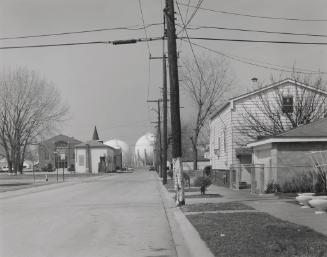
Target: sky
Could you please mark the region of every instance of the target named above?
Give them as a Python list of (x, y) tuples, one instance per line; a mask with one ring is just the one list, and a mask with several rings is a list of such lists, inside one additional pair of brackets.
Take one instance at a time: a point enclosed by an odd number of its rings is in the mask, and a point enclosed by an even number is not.
[[(105, 141), (116, 138), (126, 141), (132, 147), (138, 138), (148, 132), (154, 132), (152, 121), (156, 121), (156, 114), (152, 109), (155, 105), (146, 101), (161, 98), (162, 76), (162, 64), (160, 60), (149, 60), (149, 52), (154, 56), (162, 56), (162, 41), (154, 41), (148, 43), (142, 42), (135, 44), (114, 46), (110, 45), (92, 45), (23, 49), (0, 50), (0, 70), (24, 67), (35, 71), (42, 77), (53, 83), (61, 93), (63, 99), (70, 107), (69, 119), (62, 125), (61, 132), (83, 141), (91, 139), (95, 124), (101, 139)], [(142, 17), (138, 0), (55, 0), (0, 0), (0, 37), (8, 37), (127, 26), (142, 25)], [(271, 76), (279, 76), (281, 71), (258, 67), (258, 64), (271, 67), (271, 64), (290, 68), (294, 67), (314, 71), (327, 72), (327, 45), (291, 45), (192, 40), (192, 42), (225, 54), (234, 83), (230, 90), (233, 94), (244, 92), (251, 86), (251, 78), (256, 77), (264, 83), (269, 83)], [(304, 0), (275, 1), (261, 0), (204, 0), (201, 7), (209, 9), (262, 16), (327, 20), (327, 2), (323, 0), (308, 1)], [(225, 14), (203, 10), (198, 10), (189, 27), (202, 26), (213, 26), (299, 33), (327, 34), (327, 21), (302, 21), (261, 19)], [(121, 30), (27, 39), (0, 40), (0, 47), (5, 46), (77, 42), (142, 38), (146, 36), (144, 30)], [(327, 42), (327, 37), (292, 36), (208, 29), (189, 30), (189, 37), (201, 37), (314, 42)], [(145, 24), (162, 22), (163, 0), (140, 0)], [(186, 92), (181, 89), (182, 120), (190, 120), (194, 112)], [(188, 43), (177, 41), (180, 52), (180, 59), (193, 57)], [(194, 46), (195, 54), (222, 59), (221, 55)], [(147, 28), (147, 37), (162, 36), (162, 25)], [(184, 20), (188, 11), (185, 6), (179, 5)], [(176, 23), (181, 25), (182, 21), (177, 8)], [(257, 65), (251, 65), (240, 62), (234, 59), (246, 61)], [(199, 0), (190, 0), (190, 5), (196, 5)], [(188, 5), (188, 0), (179, 0), (180, 3)], [(195, 9), (191, 7), (188, 12), (188, 17)]]

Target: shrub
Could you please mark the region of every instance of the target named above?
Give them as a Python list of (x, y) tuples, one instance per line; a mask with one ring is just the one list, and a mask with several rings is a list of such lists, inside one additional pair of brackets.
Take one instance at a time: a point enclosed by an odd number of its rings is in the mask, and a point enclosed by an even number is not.
[(210, 186), (212, 183), (212, 181), (210, 177), (206, 176), (199, 176), (195, 178), (193, 184), (193, 185), (197, 187), (201, 187), (203, 185), (206, 187)]
[(52, 163), (48, 163), (47, 166), (47, 170), (48, 172), (52, 172), (53, 170), (53, 168)]
[(68, 167), (68, 171), (75, 171), (75, 167), (74, 164), (71, 164), (69, 168)]
[(312, 172), (304, 172), (302, 173), (297, 175), (291, 179), (285, 182), (280, 186), (281, 192), (286, 193), (308, 192), (313, 192), (315, 191), (314, 184), (314, 179), (316, 175)]
[(211, 166), (205, 166), (203, 170), (203, 174), (207, 176), (211, 176), (212, 171)]
[(279, 184), (274, 182), (274, 181), (270, 182), (269, 182), (265, 191), (265, 193), (274, 193), (281, 192), (281, 188)]

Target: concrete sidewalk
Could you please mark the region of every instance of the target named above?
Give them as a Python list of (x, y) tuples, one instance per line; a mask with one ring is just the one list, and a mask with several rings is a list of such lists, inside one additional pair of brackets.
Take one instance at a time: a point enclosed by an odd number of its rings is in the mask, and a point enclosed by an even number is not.
[(214, 257), (206, 244), (201, 238), (197, 231), (185, 216), (179, 207), (175, 207), (174, 193), (168, 192), (166, 188), (162, 184), (162, 180), (158, 177), (158, 183), (169, 221), (170, 227), (172, 234), (173, 239), (175, 244), (178, 257)]
[[(207, 194), (219, 194), (221, 197), (213, 198), (191, 198), (187, 199), (187, 204), (204, 203), (210, 203), (230, 202), (234, 201), (241, 202), (250, 206), (259, 211), (264, 212), (281, 219), (284, 220), (311, 228), (327, 236), (327, 215), (325, 214), (318, 215), (314, 213), (315, 209), (304, 209), (294, 203), (294, 199), (280, 199), (273, 194), (251, 195), (248, 190), (238, 190), (240, 191), (231, 190), (227, 188), (219, 186), (211, 185), (208, 189)], [(196, 193), (187, 193), (188, 196)]]

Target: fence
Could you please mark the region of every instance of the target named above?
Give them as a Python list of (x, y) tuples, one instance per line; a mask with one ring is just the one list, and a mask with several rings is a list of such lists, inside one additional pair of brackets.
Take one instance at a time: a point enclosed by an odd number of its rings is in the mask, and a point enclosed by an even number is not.
[(250, 185), (250, 192), (253, 194), (261, 194), (265, 192), (269, 183), (283, 184), (287, 181), (291, 181), (295, 177), (302, 173), (306, 172), (308, 173), (314, 171), (314, 167), (310, 165), (298, 165), (272, 166), (261, 164), (244, 164), (242, 165), (231, 165), (229, 172), (229, 185), (230, 189), (237, 190), (244, 188), (248, 185)]

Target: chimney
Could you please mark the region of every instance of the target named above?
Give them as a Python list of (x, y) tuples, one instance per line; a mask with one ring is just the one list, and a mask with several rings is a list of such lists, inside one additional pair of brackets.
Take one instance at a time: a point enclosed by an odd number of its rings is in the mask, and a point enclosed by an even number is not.
[(252, 84), (252, 87), (256, 89), (258, 88), (258, 79), (255, 77), (254, 76), (251, 80)]

